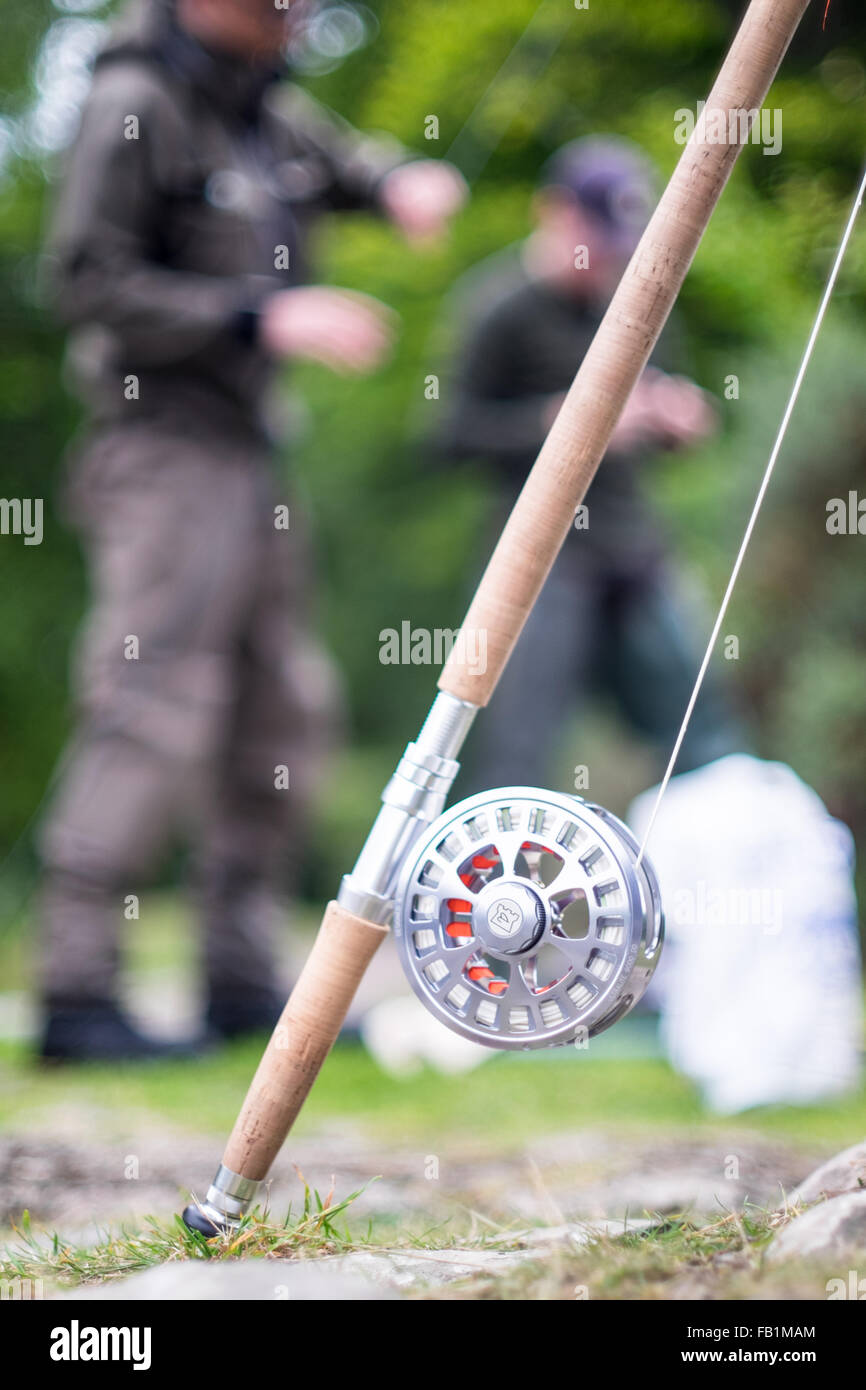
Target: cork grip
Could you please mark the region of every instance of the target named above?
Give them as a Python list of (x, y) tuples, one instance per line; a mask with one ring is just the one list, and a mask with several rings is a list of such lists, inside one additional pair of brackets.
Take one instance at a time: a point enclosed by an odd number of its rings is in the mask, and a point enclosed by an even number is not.
[(335, 1041), (363, 973), (389, 929), (358, 918), (332, 901), (328, 904), (315, 944), (270, 1040), (253, 1079), (222, 1160), (224, 1165), (244, 1178), (264, 1179)]
[[(714, 143), (701, 139), (704, 117), (697, 125), (624, 276), (509, 519), (465, 618), (464, 627), (486, 641), (486, 669), (478, 671), (477, 642), (455, 644), (439, 679), (439, 689), (482, 707), (488, 702), (607, 447), (616, 424), (658, 338), (742, 146), (737, 143)], [(809, 0), (753, 0), (707, 101), (707, 111), (753, 111), (760, 108)]]

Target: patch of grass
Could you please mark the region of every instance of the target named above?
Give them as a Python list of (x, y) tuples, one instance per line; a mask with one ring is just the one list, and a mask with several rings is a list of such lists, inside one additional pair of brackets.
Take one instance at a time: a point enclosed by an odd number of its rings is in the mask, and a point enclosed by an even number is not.
[(492, 1277), (484, 1274), (450, 1285), (417, 1293), (414, 1297), (440, 1301), (607, 1301), (787, 1299), (825, 1300), (827, 1278), (835, 1272), (813, 1263), (789, 1262), (779, 1266), (766, 1264), (762, 1254), (778, 1228), (793, 1216), (751, 1207), (704, 1225), (684, 1217), (665, 1220), (645, 1231), (603, 1237), (575, 1249), (562, 1242), (544, 1253), (544, 1257)]
[[(298, 1121), (298, 1135), (324, 1134), (340, 1126), (394, 1148), (456, 1153), (483, 1173), (485, 1163), (519, 1154), (525, 1143), (545, 1134), (591, 1131), (661, 1142), (718, 1141), (728, 1153), (739, 1139), (775, 1137), (810, 1153), (844, 1148), (866, 1130), (866, 1088), (823, 1106), (771, 1108), (724, 1119), (707, 1113), (695, 1088), (660, 1058), (650, 1019), (633, 1017), (591, 1044), (587, 1051), (564, 1048), (545, 1053), (493, 1054), (479, 1069), (456, 1077), (425, 1071), (403, 1078), (388, 1077), (358, 1043), (340, 1042), (329, 1059)], [(648, 1233), (601, 1240), (579, 1248), (568, 1242), (556, 1244), (514, 1269), (413, 1295), (433, 1298), (512, 1299), (637, 1299), (702, 1298), (824, 1298), (826, 1280), (819, 1271), (764, 1266), (760, 1255), (773, 1229), (773, 1214), (749, 1210), (704, 1226), (684, 1218), (665, 1221)], [(0, 1269), (3, 1278), (39, 1278), (60, 1288), (115, 1279), (164, 1262), (200, 1259), (279, 1258), (302, 1259), (357, 1249), (520, 1248), (520, 1235), (454, 1202), (442, 1225), (429, 1229), (429, 1211), (380, 1212), (362, 1234), (349, 1232), (345, 1212), (358, 1193), (341, 1202), (308, 1193), (304, 1207), (281, 1222), (265, 1211), (252, 1215), (230, 1239), (208, 1242), (171, 1218), (101, 1235), (87, 1246), (64, 1237), (36, 1234), (23, 1223)], [(119, 1140), (144, 1129), (213, 1136), (215, 1160), (234, 1121), (264, 1046), (264, 1038), (231, 1045), (193, 1061), (38, 1069), (22, 1044), (0, 1043), (0, 1126), (19, 1136), (85, 1137), (94, 1144)], [(185, 931), (176, 900), (167, 897), (134, 942), (135, 969), (142, 973), (189, 968), (176, 943)]]
[[(359, 1044), (339, 1043), (323, 1069), (298, 1122), (298, 1133), (311, 1132), (334, 1120), (349, 1121), (377, 1137), (398, 1142), (426, 1141), (432, 1135), (488, 1145), (493, 1138), (499, 1151), (515, 1148), (531, 1136), (583, 1127), (645, 1130), (658, 1127), (715, 1132), (746, 1131), (794, 1139), (810, 1146), (845, 1147), (866, 1127), (866, 1089), (823, 1106), (764, 1108), (726, 1121), (706, 1113), (694, 1088), (662, 1060), (612, 1056), (607, 1060), (571, 1050), (547, 1054), (495, 1054), (479, 1069), (455, 1078), (428, 1071), (404, 1079), (385, 1075)], [(260, 1056), (262, 1043), (253, 1041), (231, 1046), (191, 1062), (157, 1062), (144, 1066), (96, 1065), (37, 1070), (20, 1044), (0, 1045), (0, 1123), (21, 1133), (50, 1129), (55, 1114), (89, 1111), (103, 1133), (125, 1133), (138, 1122), (163, 1120), (184, 1131), (223, 1137), (231, 1129)]]
[[(484, 1273), (443, 1286), (424, 1287), (422, 1273), (410, 1297), (423, 1300), (524, 1301), (718, 1299), (825, 1299), (828, 1271), (815, 1264), (788, 1262), (783, 1266), (767, 1266), (762, 1254), (776, 1231), (794, 1215), (751, 1206), (703, 1225), (687, 1217), (661, 1218), (647, 1230), (597, 1237), (581, 1245), (559, 1239), (515, 1267)], [(472, 1219), (464, 1230), (372, 1231), (352, 1235), (344, 1218), (361, 1190), (337, 1201), (332, 1190), (324, 1198), (305, 1184), (303, 1210), (279, 1223), (259, 1210), (245, 1218), (235, 1232), (210, 1239), (187, 1229), (179, 1217), (165, 1223), (150, 1217), (141, 1231), (122, 1231), (88, 1247), (33, 1232), (27, 1213), (16, 1233), (17, 1240), (0, 1259), (0, 1280), (41, 1280), (56, 1292), (114, 1281), (162, 1264), (198, 1260), (303, 1260), (357, 1250), (399, 1252), (453, 1250), (509, 1252), (525, 1249), (538, 1232), (500, 1228), (485, 1220), (481, 1231)]]
[(277, 1224), (259, 1209), (247, 1215), (234, 1231), (210, 1239), (186, 1227), (179, 1215), (167, 1222), (148, 1217), (142, 1231), (122, 1231), (90, 1246), (76, 1245), (57, 1236), (34, 1233), (27, 1211), (15, 1231), (16, 1241), (0, 1257), (0, 1280), (46, 1280), (59, 1289), (105, 1283), (164, 1263), (198, 1259), (279, 1258), (301, 1258), (346, 1252), (364, 1242), (352, 1238), (347, 1226), (337, 1224), (366, 1186), (337, 1201), (333, 1189), (324, 1198), (305, 1183), (303, 1208), (297, 1217), (290, 1209), (283, 1223)]

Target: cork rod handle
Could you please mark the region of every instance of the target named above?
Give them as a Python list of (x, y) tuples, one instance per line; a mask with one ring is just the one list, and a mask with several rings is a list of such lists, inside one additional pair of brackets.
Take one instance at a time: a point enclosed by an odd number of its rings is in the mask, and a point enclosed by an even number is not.
[(365, 969), (389, 930), (360, 918), (332, 902), (328, 904), (316, 941), (258, 1066), (222, 1159), (225, 1167), (251, 1180), (265, 1178), (335, 1041)]
[(464, 629), (485, 637), (487, 665), (479, 671), (477, 642), (456, 643), (439, 679), (439, 689), (480, 706), (487, 704), (603, 456), (620, 415), (645, 366), (671, 310), (710, 217), (740, 152), (739, 143), (711, 143), (702, 137), (707, 113), (758, 111), (810, 0), (753, 0), (714, 85), (705, 109), (647, 228), (513, 510), (465, 618)]

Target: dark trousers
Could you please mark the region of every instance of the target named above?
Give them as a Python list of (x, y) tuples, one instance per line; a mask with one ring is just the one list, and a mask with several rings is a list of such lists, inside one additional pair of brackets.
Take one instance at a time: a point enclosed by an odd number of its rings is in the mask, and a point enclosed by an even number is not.
[(192, 844), (193, 875), (202, 923), (202, 974), (210, 993), (279, 989), (274, 948), (278, 880), (292, 849), (299, 849), (313, 789), (324, 777), (323, 756), (337, 734), (339, 696), (333, 669), (305, 627), (310, 561), (301, 518), (293, 507), (289, 530), (276, 529), (274, 507), (289, 500), (276, 493), (269, 456), (244, 441), (190, 436), (178, 430), (132, 426), (103, 432), (88, 443), (74, 468), (71, 499), (88, 558), (93, 602), (76, 657), (78, 722), (42, 832), (43, 993), (50, 999), (111, 998), (118, 986), (121, 928), (131, 900), (177, 839)]
[[(467, 747), (462, 794), (508, 785), (547, 785), (552, 775), (556, 786), (572, 789), (572, 764), (559, 777), (550, 764), (554, 746), (568, 717), (593, 693), (610, 699), (629, 726), (653, 745), (661, 759), (668, 759), (696, 677), (710, 620), (695, 611), (675, 573), (660, 562), (634, 573), (613, 570), (590, 555), (575, 556), (573, 541), (567, 541), (529, 618), (489, 706), (480, 716)], [(682, 748), (677, 770), (683, 772), (743, 747), (744, 736), (730, 712), (716, 673), (710, 670)]]

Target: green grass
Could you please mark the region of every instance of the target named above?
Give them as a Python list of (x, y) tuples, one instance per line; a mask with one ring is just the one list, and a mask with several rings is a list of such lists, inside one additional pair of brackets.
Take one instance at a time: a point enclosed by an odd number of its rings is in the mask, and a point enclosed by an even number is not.
[[(484, 1272), (443, 1287), (418, 1287), (410, 1297), (441, 1300), (648, 1300), (678, 1297), (725, 1299), (820, 1299), (826, 1297), (827, 1270), (819, 1264), (790, 1262), (776, 1267), (765, 1265), (762, 1254), (777, 1230), (792, 1216), (749, 1207), (703, 1225), (685, 1217), (661, 1220), (645, 1231), (603, 1236), (581, 1246), (559, 1241), (519, 1266), (493, 1275)], [(483, 1232), (401, 1231), (390, 1238), (385, 1228), (352, 1234), (345, 1217), (359, 1192), (337, 1201), (333, 1192), (323, 1198), (305, 1185), (305, 1201), (297, 1217), (290, 1211), (282, 1224), (259, 1212), (246, 1217), (236, 1232), (209, 1240), (187, 1229), (178, 1216), (171, 1223), (149, 1219), (142, 1231), (123, 1231), (87, 1247), (33, 1232), (27, 1214), (0, 1259), (0, 1281), (40, 1281), (54, 1292), (109, 1282), (167, 1262), (254, 1259), (307, 1259), (353, 1251), (461, 1249), (502, 1252), (523, 1249), (528, 1232), (488, 1226)]]
[[(384, 1074), (359, 1044), (339, 1044), (321, 1074), (297, 1124), (299, 1133), (314, 1131), (335, 1118), (352, 1121), (376, 1137), (395, 1141), (435, 1135), (504, 1149), (519, 1146), (528, 1136), (587, 1127), (714, 1131), (747, 1130), (829, 1147), (850, 1145), (866, 1127), (866, 1089), (825, 1106), (764, 1108), (727, 1121), (706, 1113), (694, 1088), (659, 1058), (596, 1058), (565, 1049), (562, 1054), (495, 1055), (478, 1070), (455, 1079), (430, 1072), (399, 1080)], [(54, 1110), (89, 1110), (120, 1131), (156, 1117), (192, 1133), (227, 1134), (233, 1123), (260, 1055), (260, 1044), (251, 1041), (190, 1062), (156, 1063), (141, 1067), (89, 1065), (71, 1068), (37, 1069), (21, 1045), (0, 1046), (0, 1125), (21, 1132), (48, 1127)]]
[[(494, 1053), (479, 1069), (454, 1078), (426, 1071), (400, 1080), (386, 1075), (359, 1044), (339, 1043), (316, 1083), (296, 1127), (298, 1135), (315, 1135), (341, 1124), (382, 1144), (427, 1152), (433, 1142), (479, 1164), (511, 1155), (517, 1165), (526, 1143), (545, 1134), (598, 1130), (642, 1142), (778, 1138), (813, 1155), (845, 1148), (866, 1132), (866, 1088), (826, 1106), (765, 1108), (727, 1119), (707, 1113), (695, 1088), (664, 1062), (649, 1018), (628, 1019), (581, 1051), (568, 1048), (524, 1054)], [(457, 1202), (440, 1227), (429, 1229), (430, 1215), (419, 1210), (379, 1215), (364, 1229), (350, 1231), (352, 1194), (346, 1199), (309, 1194), (301, 1212), (255, 1213), (230, 1240), (206, 1242), (171, 1219), (151, 1219), (140, 1229), (114, 1229), (82, 1246), (57, 1235), (36, 1234), (22, 1221), (0, 1266), (2, 1278), (42, 1278), (52, 1287), (103, 1282), (167, 1261), (225, 1258), (308, 1258), (351, 1250), (469, 1245), (502, 1250), (515, 1247), (515, 1231), (469, 1212)], [(764, 1268), (761, 1253), (779, 1217), (752, 1208), (704, 1226), (687, 1219), (666, 1219), (650, 1232), (602, 1240), (586, 1248), (557, 1247), (493, 1281), (483, 1275), (418, 1296), (442, 1299), (573, 1299), (586, 1289), (591, 1298), (824, 1298), (821, 1270)], [(235, 1119), (262, 1051), (263, 1039), (233, 1045), (195, 1060), (135, 1066), (36, 1067), (25, 1044), (0, 1042), (0, 1127), (8, 1134), (50, 1139), (62, 1129), (87, 1143), (108, 1143), (143, 1129), (213, 1136), (215, 1158)], [(169, 971), (192, 980), (191, 931), (177, 897), (149, 895), (141, 922), (130, 925), (132, 966), (140, 979)], [(14, 967), (15, 985), (25, 985), (28, 967), (20, 936), (0, 940), (0, 964)], [(295, 925), (310, 930), (317, 914), (306, 908)]]
[[(496, 1055), (478, 1071), (453, 1079), (429, 1073), (403, 1081), (386, 1077), (358, 1045), (340, 1044), (327, 1063), (296, 1128), (309, 1134), (338, 1120), (397, 1144), (451, 1145), (484, 1159), (518, 1153), (528, 1139), (545, 1133), (585, 1128), (662, 1139), (773, 1134), (814, 1149), (840, 1149), (864, 1133), (866, 1098), (862, 1092), (834, 1106), (759, 1111), (727, 1121), (705, 1113), (693, 1088), (659, 1059), (575, 1054)], [(780, 1218), (771, 1212), (749, 1209), (706, 1224), (667, 1218), (650, 1232), (601, 1240), (581, 1249), (558, 1245), (520, 1268), (410, 1295), (434, 1299), (513, 1300), (720, 1298), (824, 1298), (827, 1273), (800, 1266), (764, 1267), (761, 1254)], [(0, 1279), (42, 1279), (49, 1290), (105, 1282), (167, 1261), (250, 1258), (310, 1258), (360, 1249), (465, 1246), (507, 1250), (520, 1245), (514, 1226), (499, 1226), (459, 1205), (432, 1231), (422, 1211), (377, 1216), (357, 1230), (350, 1210), (353, 1199), (308, 1193), (303, 1211), (256, 1213), (229, 1239), (206, 1242), (174, 1220), (151, 1219), (134, 1230), (123, 1227), (83, 1244), (49, 1234), (35, 1234), (22, 1222), (0, 1261)], [(256, 1044), (233, 1047), (201, 1061), (132, 1068), (87, 1067), (37, 1072), (19, 1048), (0, 1049), (0, 1122), (8, 1133), (50, 1133), (54, 1114), (82, 1116), (75, 1128), (93, 1141), (153, 1123), (215, 1136), (215, 1154), (233, 1122), (260, 1052)]]
[(783, 1220), (776, 1214), (754, 1207), (704, 1225), (684, 1218), (666, 1220), (644, 1232), (604, 1238), (581, 1247), (554, 1246), (543, 1258), (494, 1277), (482, 1274), (456, 1284), (415, 1295), (441, 1301), (574, 1301), (702, 1299), (723, 1300), (814, 1300), (826, 1298), (827, 1279), (839, 1271), (813, 1262), (790, 1262), (781, 1267), (764, 1264), (763, 1252)]
[(78, 1245), (55, 1234), (48, 1236), (34, 1231), (27, 1211), (0, 1257), (0, 1280), (48, 1280), (58, 1288), (99, 1284), (171, 1261), (252, 1258), (297, 1258), (348, 1251), (356, 1246), (344, 1222), (337, 1224), (363, 1189), (337, 1201), (333, 1191), (324, 1197), (306, 1185), (303, 1207), (296, 1217), (290, 1209), (281, 1225), (257, 1211), (244, 1218), (236, 1230), (210, 1239), (186, 1227), (179, 1215), (169, 1222), (148, 1218), (143, 1231), (131, 1232), (125, 1229), (92, 1245)]
[[(597, 1062), (574, 1055), (561, 1059), (494, 1056), (478, 1070), (455, 1079), (429, 1071), (400, 1080), (385, 1075), (359, 1044), (339, 1044), (321, 1074), (299, 1120), (298, 1130), (314, 1130), (335, 1117), (352, 1120), (387, 1140), (435, 1132), (517, 1144), (529, 1134), (611, 1121), (692, 1124), (701, 1118), (701, 1106), (692, 1088), (660, 1061)], [(222, 1134), (230, 1130), (260, 1055), (260, 1043), (237, 1044), (195, 1061), (158, 1063), (142, 1066), (94, 1065), (37, 1070), (23, 1047), (8, 1044), (0, 1048), (0, 1123), (8, 1130), (39, 1128), (55, 1109), (90, 1108), (123, 1124), (136, 1118), (157, 1115), (188, 1132)]]

